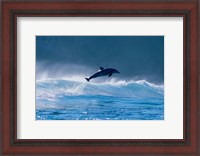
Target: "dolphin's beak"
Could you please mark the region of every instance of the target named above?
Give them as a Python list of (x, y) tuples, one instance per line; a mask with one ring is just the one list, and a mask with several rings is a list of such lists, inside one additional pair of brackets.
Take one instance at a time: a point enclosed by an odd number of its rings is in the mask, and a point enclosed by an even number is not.
[(120, 73), (118, 70), (117, 73)]

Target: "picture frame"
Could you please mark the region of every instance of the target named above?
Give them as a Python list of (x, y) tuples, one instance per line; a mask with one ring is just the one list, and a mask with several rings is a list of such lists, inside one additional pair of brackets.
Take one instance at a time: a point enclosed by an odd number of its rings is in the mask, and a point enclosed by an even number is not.
[[(50, 153), (59, 154), (194, 154), (198, 155), (198, 140), (197, 136), (199, 135), (198, 128), (198, 104), (198, 95), (199, 91), (198, 86), (198, 8), (198, 2), (114, 2), (32, 2), (18, 2), (11, 1), (7, 2), (2, 2), (2, 65), (2, 91), (3, 133), (2, 141), (3, 145), (3, 154), (46, 154)], [(183, 43), (184, 47), (183, 48), (183, 74), (184, 72), (183, 91), (183, 139), (18, 139), (17, 136), (17, 56), (17, 17), (81, 17), (134, 17), (183, 17), (184, 30), (183, 34), (184, 38)]]

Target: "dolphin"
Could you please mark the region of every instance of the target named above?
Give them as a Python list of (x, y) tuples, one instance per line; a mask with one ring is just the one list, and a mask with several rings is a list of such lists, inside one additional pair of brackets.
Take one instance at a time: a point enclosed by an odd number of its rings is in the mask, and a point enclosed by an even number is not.
[(113, 73), (121, 73), (117, 70), (112, 68), (108, 68), (104, 69), (103, 67), (100, 67), (100, 70), (88, 78), (85, 78), (89, 83), (90, 79), (96, 78), (97, 77), (104, 76), (108, 75), (108, 77), (112, 76)]

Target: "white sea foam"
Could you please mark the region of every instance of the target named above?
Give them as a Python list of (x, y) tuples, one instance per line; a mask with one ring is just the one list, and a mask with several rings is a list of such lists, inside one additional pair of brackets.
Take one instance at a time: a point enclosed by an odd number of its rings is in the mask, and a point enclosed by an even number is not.
[(75, 96), (86, 95), (84, 96), (93, 95), (99, 95), (110, 96), (123, 97), (144, 98), (149, 98), (160, 97), (162, 98), (164, 94), (164, 86), (162, 85), (158, 85), (148, 82), (144, 80), (134, 81), (130, 81), (111, 79), (110, 81), (100, 82), (99, 83), (95, 82), (91, 82), (83, 81), (78, 78), (78, 79), (72, 81), (71, 78), (67, 78), (63, 79), (46, 79), (40, 80), (36, 82), (36, 97), (39, 99), (45, 99), (50, 101), (54, 101), (59, 98), (61, 97), (68, 96)]

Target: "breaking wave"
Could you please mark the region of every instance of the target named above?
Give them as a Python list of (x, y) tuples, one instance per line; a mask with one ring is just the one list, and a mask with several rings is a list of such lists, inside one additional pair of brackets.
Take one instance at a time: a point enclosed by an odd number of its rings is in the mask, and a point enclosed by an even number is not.
[(141, 98), (163, 98), (164, 96), (164, 86), (162, 85), (156, 85), (152, 83), (150, 83), (144, 80), (134, 81), (116, 81), (111, 79), (111, 81), (101, 83), (87, 82), (84, 79), (81, 81), (69, 79), (68, 80), (52, 79), (47, 79), (45, 80), (40, 80), (36, 82), (36, 97), (39, 99), (45, 99), (49, 101), (54, 101), (58, 98), (66, 96), (81, 96), (79, 95), (86, 96), (90, 96), (101, 95), (105, 96), (122, 97), (128, 97), (140, 99)]

